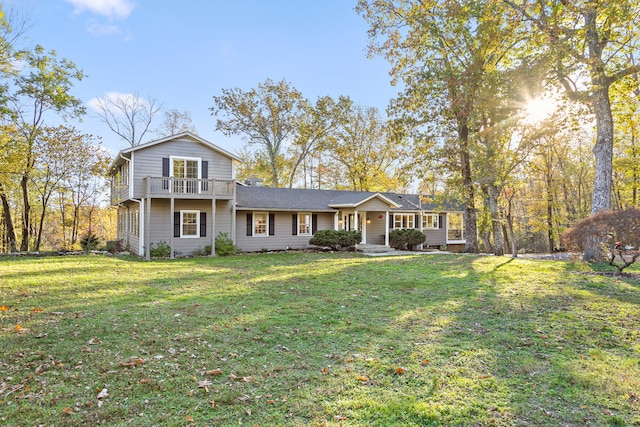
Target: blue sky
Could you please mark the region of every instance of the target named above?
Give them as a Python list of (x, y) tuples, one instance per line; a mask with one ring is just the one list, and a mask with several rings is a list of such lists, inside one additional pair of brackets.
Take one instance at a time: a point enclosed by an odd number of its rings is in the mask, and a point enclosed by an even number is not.
[[(73, 94), (88, 104), (91, 99), (115, 92), (156, 98), (167, 109), (189, 110), (199, 135), (234, 153), (245, 143), (240, 138), (227, 138), (214, 131), (215, 120), (209, 113), (213, 95), (220, 95), (223, 88), (251, 89), (268, 78), (278, 81), (284, 78), (311, 100), (324, 95), (334, 96), (347, 95), (360, 105), (378, 107), (383, 113), (389, 101), (398, 91), (390, 85), (389, 64), (382, 58), (366, 58), (367, 24), (354, 10), (355, 0), (184, 0), (179, 2), (164, 0), (12, 0), (19, 8), (24, 8), (30, 17), (29, 42), (40, 44), (75, 62), (88, 76), (74, 88)], [(84, 132), (102, 136), (105, 147), (114, 152), (126, 146), (98, 118), (88, 107), (88, 114), (75, 126)], [(154, 125), (159, 126), (163, 118), (158, 114)]]

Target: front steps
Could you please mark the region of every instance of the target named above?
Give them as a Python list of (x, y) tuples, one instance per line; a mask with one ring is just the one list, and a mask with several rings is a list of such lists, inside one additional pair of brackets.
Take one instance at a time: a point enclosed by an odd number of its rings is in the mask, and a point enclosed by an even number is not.
[(369, 244), (360, 244), (356, 245), (356, 251), (358, 251), (366, 254), (375, 253), (388, 253), (396, 250), (389, 246), (385, 245)]

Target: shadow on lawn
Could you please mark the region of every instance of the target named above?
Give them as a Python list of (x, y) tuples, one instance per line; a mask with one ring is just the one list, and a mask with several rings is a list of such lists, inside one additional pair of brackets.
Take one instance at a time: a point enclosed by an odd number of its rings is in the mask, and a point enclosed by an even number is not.
[[(32, 333), (0, 335), (3, 348), (8, 348), (6, 375), (32, 388), (36, 398), (13, 400), (12, 412), (33, 411), (33, 422), (68, 425), (72, 423), (124, 422), (140, 412), (151, 414), (148, 423), (180, 424), (188, 414), (198, 421), (229, 425), (241, 422), (264, 425), (598, 425), (633, 420), (634, 406), (622, 397), (639, 384), (631, 377), (638, 367), (617, 368), (633, 355), (633, 327), (638, 328), (638, 319), (622, 324), (622, 316), (607, 326), (607, 318), (616, 314), (603, 287), (596, 299), (574, 283), (570, 264), (456, 255), (420, 257), (367, 258), (350, 254), (278, 254), (215, 259), (197, 259), (147, 262), (109, 261), (104, 266), (112, 270), (85, 283), (68, 286), (62, 276), (52, 276), (53, 289), (15, 303), (26, 314), (31, 306), (39, 303), (46, 311), (42, 315), (30, 314)], [(77, 386), (50, 396), (41, 376), (28, 376), (43, 358), (50, 357), (68, 366), (98, 366)], [(95, 401), (93, 390), (85, 391), (85, 384), (108, 384), (113, 398), (100, 410), (86, 403)], [(57, 406), (76, 403), (80, 409), (73, 420), (62, 416)], [(146, 359), (140, 368), (122, 368), (118, 363), (134, 355)], [(207, 378), (205, 371), (219, 367), (225, 375)], [(51, 319), (48, 304), (67, 314)], [(207, 391), (191, 378), (210, 381)], [(629, 374), (626, 382), (616, 379), (620, 371)], [(73, 369), (64, 382), (74, 384)], [(70, 278), (83, 270), (75, 266)], [(602, 368), (611, 361), (611, 372)], [(601, 378), (588, 375), (589, 368)]]

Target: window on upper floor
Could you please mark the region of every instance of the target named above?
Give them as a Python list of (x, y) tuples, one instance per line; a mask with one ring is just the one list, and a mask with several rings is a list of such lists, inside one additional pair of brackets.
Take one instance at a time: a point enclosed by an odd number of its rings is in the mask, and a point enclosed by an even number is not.
[(197, 158), (177, 157), (171, 157), (171, 176), (174, 177), (174, 192), (189, 193), (198, 193), (198, 180), (201, 176), (200, 171), (200, 167), (201, 159)]

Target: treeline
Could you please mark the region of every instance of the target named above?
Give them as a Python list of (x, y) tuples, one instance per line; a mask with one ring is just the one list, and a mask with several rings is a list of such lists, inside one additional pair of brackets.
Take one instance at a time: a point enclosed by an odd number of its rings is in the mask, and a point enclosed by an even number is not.
[(81, 133), (72, 126), (63, 125), (51, 126), (51, 122), (78, 118), (86, 112), (82, 102), (71, 94), (72, 86), (85, 76), (72, 61), (58, 58), (55, 51), (48, 51), (41, 46), (23, 47), (26, 20), (16, 13), (7, 14), (0, 7), (0, 187), (1, 212), (0, 231), (0, 251), (38, 251), (43, 247), (60, 249), (77, 247), (81, 238), (93, 235), (105, 238), (114, 232), (111, 213), (101, 207), (105, 191), (105, 174), (109, 159), (106, 153), (100, 146), (99, 138)]

